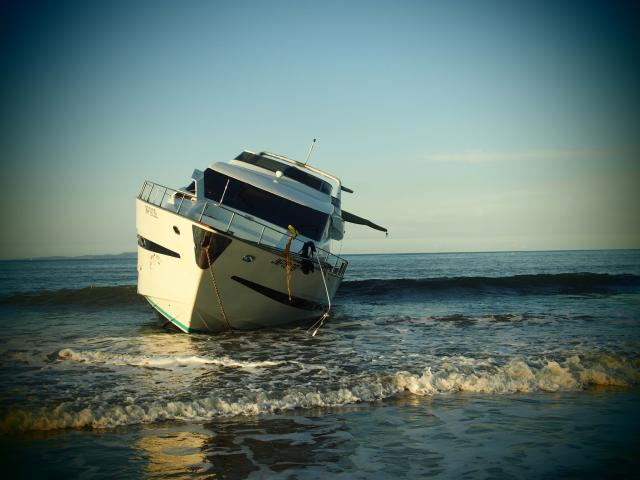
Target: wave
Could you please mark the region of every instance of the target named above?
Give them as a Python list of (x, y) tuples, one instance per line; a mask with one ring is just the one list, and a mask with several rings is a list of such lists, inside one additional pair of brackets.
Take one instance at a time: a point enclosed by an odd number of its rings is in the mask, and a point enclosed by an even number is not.
[(603, 274), (582, 272), (582, 273), (535, 274), (500, 277), (487, 277), (483, 276), (467, 277), (422, 278), (418, 279), (373, 279), (353, 281), (345, 281), (339, 291), (339, 296), (373, 296), (377, 297), (387, 295), (445, 294), (450, 293), (454, 294), (480, 292), (495, 293), (515, 293), (520, 294), (553, 293), (573, 294), (604, 293), (635, 291), (640, 287), (640, 276), (629, 274)]
[(120, 286), (111, 286), (89, 287), (73, 289), (46, 290), (35, 292), (27, 292), (14, 294), (6, 297), (0, 300), (0, 304), (32, 305), (37, 306), (58, 306), (73, 305), (89, 307), (114, 306), (126, 306), (145, 303), (143, 298), (137, 294), (137, 287), (134, 285), (122, 285)]
[(29, 409), (21, 407), (11, 409), (0, 420), (0, 433), (9, 433), (18, 431), (47, 430), (70, 428), (90, 428), (99, 429), (163, 421), (206, 421), (225, 416), (270, 414), (300, 408), (333, 407), (362, 402), (381, 400), (408, 393), (418, 396), (428, 396), (466, 392), (486, 394), (515, 394), (519, 393), (576, 391), (596, 386), (628, 387), (640, 384), (640, 360), (602, 354), (591, 358), (575, 355), (559, 361), (540, 359), (512, 358), (502, 365), (489, 366), (484, 362), (463, 357), (455, 357), (434, 369), (427, 367), (420, 373), (401, 371), (352, 379), (351, 384), (341, 381), (341, 387), (322, 389), (315, 387), (293, 386), (278, 395), (265, 390), (249, 391), (238, 389), (239, 395), (235, 398), (212, 395), (187, 401), (177, 400), (138, 401), (130, 396), (117, 403), (105, 400), (100, 404), (82, 405), (78, 402), (65, 402), (49, 408)]
[(57, 359), (63, 361), (71, 361), (95, 364), (105, 364), (121, 366), (163, 367), (182, 366), (193, 366), (210, 364), (233, 368), (242, 368), (251, 369), (268, 367), (280, 365), (283, 362), (265, 361), (255, 361), (257, 362), (235, 360), (225, 356), (218, 358), (208, 358), (197, 356), (173, 356), (169, 355), (157, 356), (153, 356), (125, 354), (100, 351), (77, 351), (70, 348), (61, 349), (57, 354)]
[[(375, 279), (348, 281), (343, 282), (338, 292), (338, 297), (366, 297), (392, 295), (458, 294), (467, 292), (508, 293), (530, 294), (541, 293), (554, 293), (577, 294), (637, 291), (640, 286), (640, 276), (629, 274), (562, 273), (560, 274), (538, 274), (501, 277), (453, 277), (410, 279)], [(54, 305), (73, 305), (89, 307), (142, 305), (146, 302), (137, 293), (135, 285), (122, 285), (120, 286), (105, 286), (18, 293), (0, 299), (0, 304), (9, 304), (43, 306)]]

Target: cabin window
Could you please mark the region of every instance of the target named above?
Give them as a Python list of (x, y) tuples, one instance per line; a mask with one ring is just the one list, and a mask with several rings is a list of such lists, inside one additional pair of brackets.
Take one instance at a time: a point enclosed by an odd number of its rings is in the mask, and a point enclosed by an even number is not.
[(327, 224), (329, 215), (291, 201), (246, 183), (210, 169), (206, 169), (204, 176), (205, 196), (219, 203), (224, 191), (222, 204), (244, 212), (248, 214), (286, 229), (291, 224), (298, 229), (302, 235), (317, 241), (321, 239)]

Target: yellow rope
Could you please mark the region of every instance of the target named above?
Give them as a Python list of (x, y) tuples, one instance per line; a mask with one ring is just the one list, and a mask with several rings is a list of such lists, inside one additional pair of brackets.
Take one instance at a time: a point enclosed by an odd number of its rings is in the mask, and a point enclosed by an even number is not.
[(289, 300), (291, 303), (292, 299), (291, 283), (293, 267), (290, 249), (292, 241), (300, 232), (293, 226), (289, 224), (288, 229), (291, 233), (287, 242), (284, 252), (286, 268), (286, 275), (288, 295)]

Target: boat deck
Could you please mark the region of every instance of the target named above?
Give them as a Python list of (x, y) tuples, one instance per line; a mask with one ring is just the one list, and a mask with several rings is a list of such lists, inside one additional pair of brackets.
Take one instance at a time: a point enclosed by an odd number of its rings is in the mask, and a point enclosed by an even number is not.
[[(205, 199), (196, 202), (195, 196), (188, 193), (157, 184), (150, 181), (145, 181), (137, 197), (142, 201), (176, 214), (209, 226), (220, 232), (253, 244), (283, 254), (291, 233), (284, 229), (277, 229), (264, 224), (250, 216), (230, 209), (221, 204)], [(316, 247), (317, 258), (322, 262), (323, 270), (330, 274), (342, 278), (349, 262), (345, 259), (320, 248)], [(300, 253), (306, 243), (295, 237), (291, 244), (291, 254), (294, 259), (299, 260), (303, 259)]]

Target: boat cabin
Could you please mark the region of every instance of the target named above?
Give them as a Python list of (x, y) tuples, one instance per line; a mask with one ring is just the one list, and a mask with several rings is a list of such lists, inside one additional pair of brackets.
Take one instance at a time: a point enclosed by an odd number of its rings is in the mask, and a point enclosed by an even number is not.
[(188, 188), (192, 193), (201, 188), (205, 198), (238, 212), (286, 230), (290, 224), (297, 229), (301, 235), (318, 243), (323, 243), (331, 239), (341, 239), (344, 230), (340, 209), (340, 181), (336, 178), (295, 161), (273, 154), (244, 151), (229, 163), (218, 162), (211, 165), (203, 172), (195, 170), (193, 178), (197, 181)]

